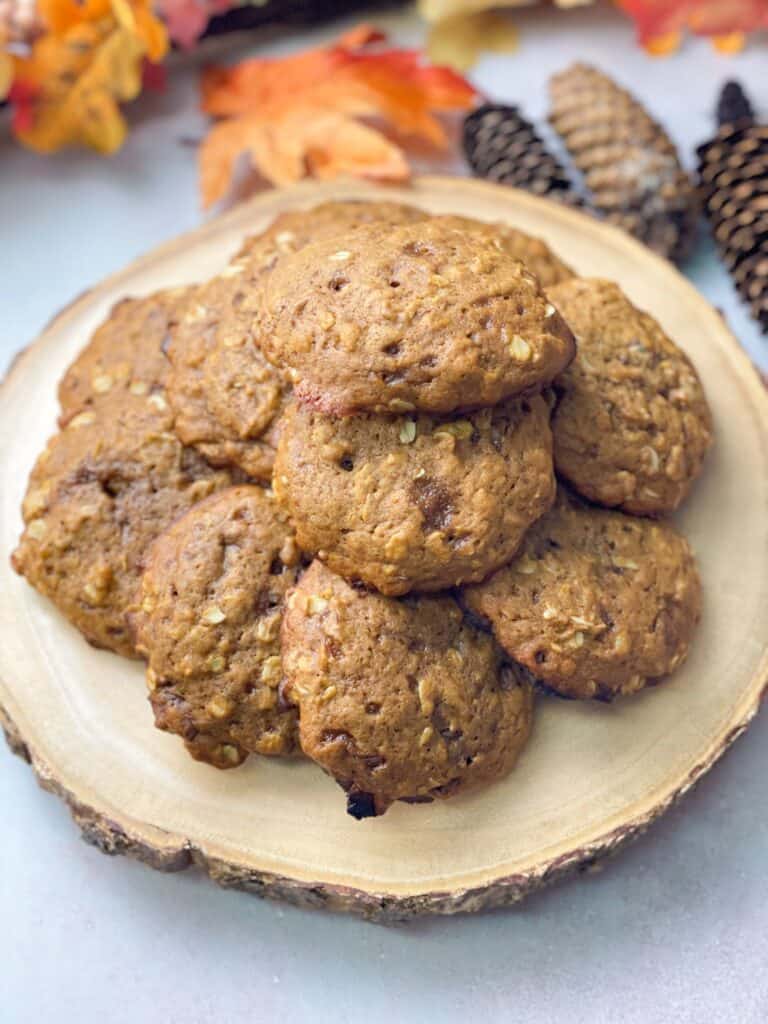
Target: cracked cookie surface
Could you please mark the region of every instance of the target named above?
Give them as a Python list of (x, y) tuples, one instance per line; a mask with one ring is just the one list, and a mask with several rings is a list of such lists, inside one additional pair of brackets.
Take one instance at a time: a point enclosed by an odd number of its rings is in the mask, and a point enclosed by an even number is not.
[(129, 617), (136, 634), (138, 650), (148, 658), (147, 680), (157, 727), (182, 737), (191, 756), (220, 768), (236, 767), (251, 753), (271, 755), (289, 754), (296, 745), (297, 712), (281, 700), (280, 626), (285, 592), (295, 581), (300, 562), (292, 532), (273, 498), (261, 487), (244, 485), (221, 491), (195, 506), (158, 538), (149, 551), (135, 607)]
[(461, 599), (468, 609), (489, 623), (501, 646), (537, 678), (564, 697), (608, 699), (637, 691), (674, 670), (687, 654), (701, 610), (701, 588), (695, 561), (686, 540), (669, 525), (587, 505), (560, 489), (554, 507), (528, 532), (518, 557), (481, 584), (464, 588)]
[(422, 800), (446, 796), (501, 778), (510, 771), (530, 733), (533, 700), (531, 687), (503, 662), (501, 651), (490, 636), (467, 623), (454, 599), (444, 596), (418, 596), (397, 600), (350, 585), (315, 560), (287, 600), (282, 633), (286, 696), (298, 705), (301, 748), (347, 790), (349, 812), (358, 818), (383, 813), (394, 800)]

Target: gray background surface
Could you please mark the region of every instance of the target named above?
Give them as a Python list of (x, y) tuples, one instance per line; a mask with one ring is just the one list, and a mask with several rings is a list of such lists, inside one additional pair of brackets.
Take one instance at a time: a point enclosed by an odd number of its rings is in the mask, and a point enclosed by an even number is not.
[[(763, 715), (690, 796), (645, 837), (598, 873), (559, 885), (511, 911), (390, 928), (276, 905), (217, 889), (193, 872), (167, 877), (124, 859), (109, 859), (83, 844), (62, 805), (38, 789), (29, 769), (0, 746), (0, 1022), (210, 1022), (285, 1020), (313, 1022), (467, 1020), (535, 1022), (754, 1024), (768, 1020), (768, 819), (767, 722)], [(169, 93), (141, 101), (131, 112), (132, 130), (126, 149), (111, 161), (77, 153), (41, 160), (0, 137), (0, 220), (3, 254), (0, 362), (2, 366), (74, 295), (152, 246), (199, 223), (194, 152), (180, 140), (200, 137), (205, 123), (196, 110), (194, 68), (174, 71)], [(531, 115), (544, 114), (547, 75), (576, 58), (600, 63), (647, 99), (687, 154), (711, 132), (710, 112), (719, 83), (734, 74), (748, 83), (763, 114), (768, 116), (768, 51), (764, 39), (730, 61), (696, 41), (667, 61), (652, 61), (631, 44), (632, 29), (617, 14), (584, 10), (565, 15), (517, 13), (523, 36), (518, 54), (484, 59), (474, 78), (489, 94), (522, 103)], [(709, 245), (702, 245), (686, 272), (727, 318), (752, 357), (768, 366), (768, 345), (750, 322)], [(403, 43), (421, 38), (416, 21), (407, 15), (382, 19)], [(276, 40), (259, 52), (280, 52), (298, 43)]]

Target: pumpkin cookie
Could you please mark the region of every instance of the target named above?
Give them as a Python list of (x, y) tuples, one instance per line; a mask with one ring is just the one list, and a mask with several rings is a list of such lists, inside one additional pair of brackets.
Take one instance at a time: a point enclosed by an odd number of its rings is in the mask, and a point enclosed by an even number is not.
[(147, 678), (157, 727), (182, 736), (192, 757), (220, 768), (236, 767), (251, 753), (276, 755), (290, 752), (296, 741), (296, 713), (279, 699), (278, 688), (282, 678), (279, 637), (284, 593), (295, 580), (300, 557), (291, 532), (273, 499), (260, 487), (246, 485), (227, 489), (196, 505), (159, 537), (149, 550), (136, 607), (129, 616), (137, 637), (137, 649), (148, 658)]
[(335, 419), (304, 406), (293, 406), (285, 417), (275, 467), (274, 488), (290, 513), (301, 549), (318, 555), (330, 568), (348, 578), (360, 579), (391, 596), (414, 590), (437, 590), (482, 579), (513, 556), (527, 528), (550, 507), (555, 494), (548, 405), (539, 394), (527, 399), (514, 399), (456, 420), (421, 416), (390, 417), (374, 413)]
[(352, 587), (317, 561), (312, 564), (289, 597), (282, 627), (283, 659), (287, 698), (298, 704), (301, 749), (347, 790), (349, 813), (358, 818), (383, 813), (393, 801), (445, 797), (503, 776), (510, 770), (529, 735), (532, 712), (532, 688), (502, 662), (501, 653), (491, 637), (465, 622), (453, 598), (421, 596), (397, 600)]
[(208, 494), (233, 482), (230, 473), (212, 470), (194, 450), (183, 447), (172, 431), (173, 417), (161, 391), (138, 396), (126, 390), (104, 396), (70, 419), (66, 427), (51, 439), (32, 471), (22, 509), (26, 527), (12, 559), (15, 569), (55, 604), (92, 644), (132, 657), (136, 653), (124, 621), (124, 612), (133, 599), (148, 544), (184, 511)]
[(551, 288), (549, 294), (578, 337), (578, 353), (572, 364), (558, 377), (555, 385), (560, 396), (553, 419), (555, 469), (577, 490), (591, 500), (638, 514), (659, 514), (673, 511), (689, 492), (712, 441), (712, 419), (702, 387), (692, 363), (668, 337), (653, 318), (635, 308), (616, 284), (601, 280), (574, 279)]
[(489, 622), (504, 650), (551, 688), (564, 697), (609, 699), (634, 692), (674, 670), (685, 658), (701, 611), (700, 579), (688, 543), (669, 525), (590, 507), (561, 491), (553, 509), (528, 532), (519, 556), (485, 582), (462, 591), (466, 607)]
[(436, 218), (385, 230), (376, 224), (361, 228), (342, 244), (338, 237), (311, 244), (280, 260), (265, 280), (261, 342), (269, 358), (292, 369), (298, 398), (332, 415), (360, 410), (401, 413), (416, 410), (439, 413), (492, 405), (508, 397), (544, 386), (569, 363), (575, 350), (572, 334), (528, 270), (502, 252), (486, 235), (456, 229)]
[(261, 281), (282, 257), (303, 247), (311, 240), (352, 233), (358, 226), (374, 223), (390, 225), (414, 221), (427, 216), (415, 208), (388, 202), (347, 202), (328, 202), (310, 209), (281, 214), (264, 233), (249, 238), (222, 273), (190, 293), (186, 307), (174, 328), (168, 349), (171, 369), (168, 385), (169, 399), (176, 415), (176, 429), (184, 443), (193, 445), (214, 465), (236, 464), (254, 478), (269, 481), (279, 430), (279, 422), (288, 388), (283, 374), (265, 358), (257, 342)]
[(506, 224), (480, 221), (470, 218), (452, 215), (438, 217), (441, 221), (459, 229), (482, 234), (491, 239), (498, 248), (507, 255), (523, 263), (536, 277), (545, 291), (553, 285), (574, 277), (574, 271), (559, 258), (543, 240)]
[(190, 289), (180, 288), (161, 291), (147, 297), (123, 299), (113, 307), (107, 319), (95, 331), (90, 341), (68, 369), (59, 384), (58, 394), (61, 407), (60, 424), (64, 425), (76, 414), (90, 407), (97, 398), (126, 389), (136, 395), (145, 395), (164, 386), (168, 371), (168, 363), (164, 350), (168, 342), (170, 329), (184, 303)]

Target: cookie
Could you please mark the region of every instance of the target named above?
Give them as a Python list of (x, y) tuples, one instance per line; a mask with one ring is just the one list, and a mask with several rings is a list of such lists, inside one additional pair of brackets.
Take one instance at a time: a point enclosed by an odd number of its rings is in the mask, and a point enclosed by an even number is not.
[(301, 749), (347, 790), (349, 813), (358, 818), (383, 813), (393, 801), (443, 798), (504, 776), (512, 767), (530, 732), (533, 696), (530, 687), (503, 660), (493, 638), (465, 622), (456, 601), (446, 596), (420, 596), (396, 600), (352, 586), (315, 560), (288, 599), (282, 630), (286, 698), (298, 704)]
[(247, 238), (235, 258), (246, 257), (262, 246), (265, 237), (273, 239), (280, 253), (297, 250), (309, 242), (352, 232), (359, 227), (374, 223), (392, 226), (425, 220), (429, 215), (422, 210), (410, 205), (386, 201), (346, 200), (324, 202), (308, 209), (294, 210), (279, 215), (263, 233)]
[(304, 406), (292, 406), (283, 423), (274, 476), (275, 491), (290, 513), (302, 549), (317, 555), (335, 571), (348, 578), (361, 580), (390, 596), (413, 590), (440, 590), (463, 582), (480, 580), (513, 557), (527, 528), (550, 507), (555, 494), (548, 404), (539, 394), (452, 419), (421, 415), (394, 417), (374, 413), (335, 419)]
[(416, 410), (438, 413), (492, 405), (508, 397), (544, 386), (568, 364), (574, 352), (573, 335), (530, 273), (503, 252), (485, 234), (456, 229), (436, 218), (387, 230), (375, 225), (360, 228), (343, 245), (338, 238), (313, 243), (279, 261), (265, 280), (263, 295), (262, 346), (270, 359), (291, 369), (299, 399), (333, 415), (361, 410), (399, 413)]
[(701, 596), (697, 569), (688, 544), (670, 525), (588, 506), (560, 490), (555, 506), (528, 532), (519, 556), (484, 583), (466, 588), (461, 597), (468, 609), (490, 623), (495, 635), (508, 654), (563, 697), (609, 699), (640, 690), (675, 669), (686, 656), (700, 614)]
[(452, 215), (446, 215), (438, 219), (459, 229), (483, 234), (493, 240), (497, 247), (507, 255), (523, 263), (529, 271), (533, 273), (545, 290), (557, 283), (573, 278), (575, 273), (567, 264), (563, 262), (543, 240), (506, 224), (480, 221), (470, 218)]
[(285, 592), (295, 582), (300, 558), (291, 531), (273, 499), (261, 487), (245, 485), (224, 490), (196, 505), (155, 540), (148, 554), (136, 606), (129, 617), (136, 633), (137, 649), (148, 658), (147, 680), (157, 728), (182, 736), (192, 757), (220, 768), (236, 767), (251, 753), (272, 755), (287, 754), (296, 746), (297, 712), (280, 701), (278, 689), (282, 679), (279, 634)]
[(142, 298), (124, 298), (113, 307), (107, 319), (97, 328), (89, 342), (68, 369), (59, 383), (58, 394), (61, 407), (60, 424), (64, 425), (75, 415), (90, 407), (97, 398), (127, 390), (136, 395), (145, 395), (164, 387), (168, 371), (168, 363), (164, 350), (168, 342), (170, 329), (186, 299), (189, 288), (163, 290)]
[(387, 202), (371, 203), (350, 201), (325, 203), (311, 209), (281, 214), (263, 234), (249, 238), (223, 272), (190, 294), (186, 307), (173, 330), (167, 352), (171, 367), (168, 384), (169, 399), (176, 415), (176, 429), (183, 442), (194, 446), (214, 465), (235, 464), (257, 480), (270, 480), (280, 418), (289, 389), (282, 373), (266, 359), (257, 342), (258, 300), (262, 279), (282, 257), (301, 248), (312, 239), (352, 233), (357, 226), (374, 222), (386, 225), (423, 219), (426, 215), (412, 207)]
[(22, 509), (26, 526), (12, 559), (15, 569), (55, 604), (92, 644), (130, 657), (136, 653), (124, 620), (125, 610), (132, 601), (149, 543), (188, 508), (214, 491), (232, 483), (231, 473), (212, 470), (194, 450), (183, 447), (172, 431), (173, 417), (161, 391), (138, 396), (125, 389), (95, 399), (91, 407), (77, 414), (49, 442), (32, 471)]
[(264, 356), (254, 340), (252, 310), (249, 305), (248, 292), (257, 287), (262, 271), (242, 260), (234, 262), (219, 275), (193, 291), (172, 330), (167, 352), (170, 365), (167, 387), (168, 399), (174, 412), (176, 431), (183, 442), (194, 447), (214, 466), (236, 465), (253, 478), (268, 482), (272, 471), (280, 416), (285, 404), (286, 384), (282, 374)]
[(589, 500), (637, 514), (659, 514), (671, 512), (682, 502), (701, 470), (705, 455), (712, 442), (712, 419), (699, 378), (689, 359), (666, 335), (655, 319), (634, 307), (616, 284), (602, 280), (575, 279), (552, 287), (548, 293), (578, 337), (578, 353), (572, 364), (555, 381), (559, 399), (553, 419), (555, 463), (558, 473)]

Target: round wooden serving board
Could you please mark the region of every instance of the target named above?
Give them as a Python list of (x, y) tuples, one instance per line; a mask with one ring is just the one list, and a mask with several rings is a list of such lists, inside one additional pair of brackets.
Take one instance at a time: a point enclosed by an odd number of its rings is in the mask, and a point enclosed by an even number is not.
[[(712, 765), (755, 714), (768, 674), (768, 400), (755, 372), (719, 316), (675, 269), (620, 232), (577, 213), (513, 190), (454, 178), (422, 178), (409, 188), (384, 190), (358, 183), (301, 186), (289, 191), (270, 191), (137, 261), (71, 304), (16, 362), (2, 388), (0, 404), (0, 714), (13, 749), (29, 759), (42, 785), (65, 798), (85, 836), (107, 852), (129, 852), (161, 870), (197, 864), (222, 885), (389, 920), (427, 912), (468, 911), (512, 902), (557, 876), (600, 858), (643, 830)], [(711, 399), (716, 423), (716, 447), (679, 523), (698, 553), (705, 589), (704, 618), (687, 664), (663, 686), (612, 706), (540, 699), (531, 743), (511, 777), (483, 791), (430, 805), (396, 805), (382, 818), (357, 822), (347, 816), (342, 792), (312, 764), (253, 758), (242, 768), (224, 774), (191, 760), (178, 739), (154, 730), (141, 665), (92, 649), (56, 610), (11, 571), (7, 560), (21, 528), (19, 508), (28, 472), (55, 424), (57, 379), (117, 299), (207, 277), (221, 267), (247, 234), (259, 230), (279, 212), (330, 198), (385, 195), (432, 209), (506, 221), (543, 237), (581, 273), (617, 279), (637, 304), (653, 313), (696, 363)]]

